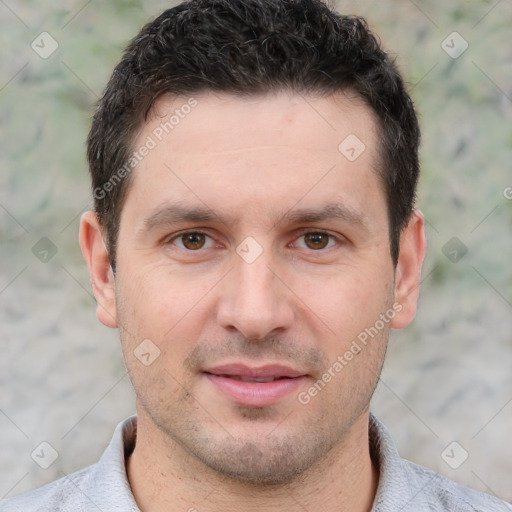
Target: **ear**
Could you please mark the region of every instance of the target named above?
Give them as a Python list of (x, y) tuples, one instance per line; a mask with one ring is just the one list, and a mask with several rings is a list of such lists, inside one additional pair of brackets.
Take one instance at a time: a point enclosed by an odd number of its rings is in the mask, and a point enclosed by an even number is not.
[(421, 271), (426, 249), (426, 241), (424, 227), (425, 223), (424, 216), (420, 210), (414, 210), (406, 227), (403, 231), (401, 235), (398, 261), (395, 272), (395, 300), (402, 308), (391, 321), (391, 327), (395, 329), (400, 329), (405, 327), (410, 324), (416, 313), (421, 277)]
[(97, 317), (104, 325), (114, 328), (118, 327), (115, 297), (115, 280), (102, 234), (101, 228), (96, 213), (92, 211), (88, 211), (83, 214), (81, 218), (79, 239), (82, 252), (88, 267), (93, 291), (97, 304)]

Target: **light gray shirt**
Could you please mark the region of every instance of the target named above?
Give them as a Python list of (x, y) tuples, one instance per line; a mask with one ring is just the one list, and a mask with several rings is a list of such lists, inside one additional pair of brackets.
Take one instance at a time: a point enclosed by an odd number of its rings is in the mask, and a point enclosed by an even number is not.
[[(372, 457), (379, 469), (379, 484), (372, 512), (477, 512), (512, 512), (512, 505), (491, 496), (460, 485), (433, 471), (403, 459), (399, 456), (389, 432), (375, 416), (370, 415), (369, 435)], [(125, 459), (134, 449), (136, 434), (136, 417), (131, 417), (118, 425), (111, 441), (98, 463), (74, 473), (33, 491), (0, 501), (0, 512), (140, 512), (134, 499), (126, 474)]]

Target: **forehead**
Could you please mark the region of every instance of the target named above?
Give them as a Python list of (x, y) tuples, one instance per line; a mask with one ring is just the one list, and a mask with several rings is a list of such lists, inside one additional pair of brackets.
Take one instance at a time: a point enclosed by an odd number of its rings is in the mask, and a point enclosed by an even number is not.
[(234, 150), (252, 145), (267, 145), (275, 146), (277, 142), (305, 150), (309, 149), (338, 152), (340, 142), (350, 134), (357, 136), (371, 146), (375, 135), (374, 117), (371, 110), (360, 97), (350, 91), (341, 92), (323, 97), (313, 96), (287, 91), (281, 91), (271, 94), (241, 96), (225, 93), (206, 92), (191, 96), (177, 96), (164, 95), (156, 101), (148, 121), (142, 130), (145, 134), (151, 132), (158, 142), (168, 143), (172, 140), (177, 150), (190, 143), (190, 135), (194, 136), (196, 150), (209, 153)]
[[(380, 186), (376, 171), (378, 156), (376, 125), (371, 111), (355, 94), (345, 93), (323, 97), (314, 97), (288, 92), (247, 97), (207, 92), (191, 96), (164, 96), (157, 101), (148, 120), (137, 135), (132, 148), (137, 152), (146, 147), (145, 154), (134, 170), (128, 200), (136, 203), (140, 210), (147, 210), (148, 202), (154, 205), (182, 201), (201, 203), (211, 208), (244, 212), (265, 210), (274, 217), (298, 204), (304, 208), (317, 207), (319, 203), (347, 203), (348, 208), (361, 210), (369, 198), (364, 195), (374, 195)], [(380, 191), (380, 197), (377, 206), (385, 205)]]

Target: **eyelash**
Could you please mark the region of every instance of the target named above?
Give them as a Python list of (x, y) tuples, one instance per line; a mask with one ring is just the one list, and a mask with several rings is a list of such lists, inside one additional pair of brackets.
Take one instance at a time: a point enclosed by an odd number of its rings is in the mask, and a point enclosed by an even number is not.
[[(300, 233), (296, 240), (303, 237), (308, 234), (314, 234), (325, 235), (329, 237), (329, 242), (332, 240), (336, 241), (339, 245), (341, 242), (340, 238), (328, 232), (321, 230), (314, 230), (307, 228), (303, 228)], [(196, 234), (204, 235), (209, 238), (213, 240), (213, 238), (207, 233), (203, 231), (199, 230), (189, 230), (187, 231), (183, 231), (176, 234), (171, 237), (167, 237), (164, 241), (165, 244), (172, 244), (173, 241), (180, 239), (185, 235)], [(179, 248), (191, 253), (199, 252), (205, 248), (202, 248), (195, 250), (188, 249), (184, 247)], [(329, 246), (318, 250), (310, 249), (311, 252), (323, 252), (332, 247), (333, 246)]]

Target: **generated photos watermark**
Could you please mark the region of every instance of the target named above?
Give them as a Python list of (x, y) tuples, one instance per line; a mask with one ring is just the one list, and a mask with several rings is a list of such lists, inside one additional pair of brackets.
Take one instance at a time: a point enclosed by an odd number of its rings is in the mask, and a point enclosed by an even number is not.
[(93, 197), (100, 200), (105, 198), (106, 194), (114, 189), (149, 153), (153, 149), (170, 133), (171, 133), (192, 110), (198, 103), (195, 98), (191, 98), (185, 103), (175, 109), (173, 113), (169, 118), (158, 125), (146, 139), (143, 144), (133, 151), (125, 164), (100, 187), (96, 187), (93, 192)]
[(339, 374), (349, 363), (355, 356), (361, 353), (364, 347), (383, 330), (386, 326), (403, 308), (402, 304), (396, 302), (386, 312), (379, 315), (379, 319), (371, 326), (366, 328), (357, 335), (356, 339), (353, 340), (349, 348), (344, 353), (339, 355), (336, 359), (317, 381), (306, 390), (299, 393), (297, 398), (301, 404), (306, 405), (325, 388), (327, 384)]

